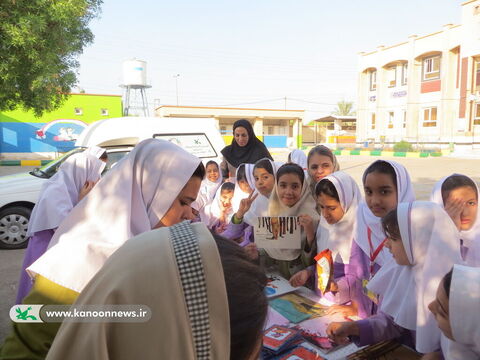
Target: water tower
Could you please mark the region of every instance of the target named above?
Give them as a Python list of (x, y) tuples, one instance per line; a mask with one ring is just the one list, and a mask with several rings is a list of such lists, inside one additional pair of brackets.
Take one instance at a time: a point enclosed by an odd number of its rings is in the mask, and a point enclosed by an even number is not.
[(136, 114), (139, 115), (143, 112), (143, 116), (149, 116), (147, 96), (146, 95), (146, 89), (152, 86), (147, 85), (146, 74), (146, 67), (147, 63), (143, 60), (131, 59), (123, 62), (123, 84), (119, 86), (126, 89), (125, 90), (123, 105), (123, 115), (127, 116)]

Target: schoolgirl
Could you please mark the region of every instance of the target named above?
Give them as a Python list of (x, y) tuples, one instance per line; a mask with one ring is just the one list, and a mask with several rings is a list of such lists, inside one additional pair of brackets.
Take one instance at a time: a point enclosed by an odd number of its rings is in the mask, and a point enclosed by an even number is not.
[(469, 176), (458, 174), (453, 174), (438, 181), (435, 185), (431, 195), (431, 200), (444, 208), (454, 222), (459, 231), (462, 257), (467, 265), (472, 266), (480, 266), (480, 222), (478, 208), (478, 198), (479, 190), (477, 184)]
[(307, 157), (303, 151), (299, 149), (294, 149), (293, 151), (289, 153), (287, 162), (290, 162), (295, 163), (302, 167), (304, 171), (308, 171)]
[[(345, 271), (350, 259), (350, 252), (356, 228), (356, 219), (358, 205), (362, 198), (361, 193), (354, 179), (344, 172), (339, 171), (325, 177), (317, 183), (315, 190), (317, 202), (317, 208), (321, 213), (320, 221), (316, 234), (317, 254), (329, 249), (327, 260), (331, 256), (333, 276), (330, 280), (328, 274), (325, 279), (319, 263), (294, 275), (290, 281), (293, 286), (303, 286), (309, 278), (315, 277), (314, 288), (318, 295), (323, 296), (337, 304), (343, 304), (350, 301), (350, 288), (356, 284), (349, 284), (345, 276)], [(329, 290), (325, 295), (324, 291), (327, 286)]]
[[(24, 304), (72, 304), (86, 285), (115, 251), (130, 238), (155, 228), (170, 226), (193, 217), (190, 205), (197, 197), (199, 188), (205, 174), (205, 170), (199, 159), (171, 142), (155, 139), (148, 139), (140, 143), (99, 181), (87, 197), (76, 206), (61, 223), (51, 240), (49, 250), (27, 269), (31, 277), (35, 279), (33, 289), (24, 299)], [(14, 323), (14, 330), (6, 339), (0, 351), (0, 357), (22, 359), (44, 358), (60, 325), (59, 323), (34, 324), (30, 323)]]
[(335, 155), (333, 153), (329, 148), (323, 145), (317, 145), (310, 150), (307, 157), (308, 177), (308, 181), (310, 189), (312, 196), (315, 196), (315, 187), (318, 182), (323, 178), (328, 175), (341, 169)]
[(32, 212), (29, 222), (27, 234), (30, 238), (23, 262), (17, 293), (16, 304), (20, 304), (25, 296), (31, 291), (32, 282), (26, 271), (27, 267), (37, 260), (46, 250), (55, 231), (72, 209), (79, 202), (88, 194), (100, 177), (105, 165), (98, 157), (90, 154), (87, 148), (85, 152), (74, 154), (66, 159), (60, 166), (56, 174), (44, 183), (40, 196)]
[(359, 205), (357, 212), (356, 229), (346, 276), (350, 284), (357, 284), (351, 292), (352, 308), (353, 312), (363, 318), (376, 312), (377, 297), (366, 289), (368, 282), (382, 266), (391, 260), (391, 255), (384, 247), (386, 239), (381, 223), (381, 218), (397, 207), (397, 203), (414, 201), (415, 198), (409, 174), (404, 166), (394, 161), (386, 160), (377, 160), (366, 169), (362, 177), (363, 182), (365, 198)]
[(230, 182), (224, 182), (218, 189), (215, 195), (212, 203), (209, 208), (206, 212), (208, 216), (208, 220), (207, 224), (210, 229), (220, 233), (224, 231), (231, 220), (233, 213), (232, 201), (234, 197), (235, 185)]
[(288, 279), (294, 274), (300, 270), (304, 269), (313, 264), (313, 257), (315, 250), (315, 232), (319, 222), (319, 218), (318, 214), (315, 210), (316, 204), (310, 193), (304, 171), (298, 164), (288, 163), (281, 166), (278, 170), (276, 176), (276, 184), (269, 201), (268, 215), (273, 217), (292, 216), (298, 217), (298, 222), (301, 227), (301, 249), (264, 249), (269, 258), (275, 262), (282, 276)]
[(201, 185), (196, 201), (191, 206), (199, 212), (200, 221), (208, 225), (209, 218), (208, 209), (211, 205), (218, 189), (222, 183), (222, 177), (220, 173), (220, 169), (218, 163), (212, 160), (211, 160), (206, 163), (206, 176)]
[[(247, 246), (253, 242), (253, 227), (258, 216), (268, 216), (268, 200), (275, 184), (275, 172), (277, 168), (277, 164), (267, 158), (259, 160), (254, 166), (253, 175), (256, 192), (251, 194), (246, 198), (241, 201), (239, 206), (226, 230), (222, 235), (229, 239), (239, 239), (240, 246)], [(250, 252), (251, 245), (248, 249)]]
[(441, 349), (443, 354), (443, 358), (449, 360), (476, 360), (480, 358), (480, 328), (479, 324), (480, 320), (479, 312), (480, 306), (480, 268), (461, 265), (454, 265), (453, 269), (445, 275), (438, 287), (435, 300), (429, 306), (430, 311), (432, 312), (442, 333), (441, 344)]
[(435, 297), (436, 289), (446, 271), (461, 261), (457, 231), (446, 213), (436, 203), (416, 201), (401, 204), (382, 219), (382, 225), (387, 238), (386, 245), (394, 260), (384, 265), (369, 283), (368, 289), (380, 296), (379, 313), (363, 320), (347, 323), (332, 323), (327, 330), (328, 335), (341, 342), (345, 336), (355, 336), (354, 341), (360, 346), (403, 337), (402, 341), (408, 344), (413, 344), (419, 353), (429, 353), (440, 349), (440, 332), (433, 316), (428, 310), (428, 306)]

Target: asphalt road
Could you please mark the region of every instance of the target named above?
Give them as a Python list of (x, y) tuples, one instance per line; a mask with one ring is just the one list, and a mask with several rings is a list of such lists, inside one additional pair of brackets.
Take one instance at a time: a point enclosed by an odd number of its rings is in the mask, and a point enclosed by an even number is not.
[[(444, 176), (454, 173), (462, 173), (471, 176), (480, 184), (480, 159), (464, 159), (445, 157), (439, 158), (429, 158), (425, 159), (411, 158), (394, 158), (394, 160), (399, 162), (406, 166), (410, 174), (417, 199), (422, 200), (427, 200), (435, 182)], [(0, 345), (4, 338), (10, 330), (9, 309), (13, 304), (16, 293), (16, 287), (23, 258), (24, 250), (0, 250)], [(341, 168), (351, 175), (361, 185), (361, 177), (365, 169), (370, 163), (379, 158), (367, 156), (339, 156), (338, 158)], [(22, 172), (27, 172), (33, 169), (33, 167), (0, 167), (0, 176)], [(286, 153), (274, 153), (275, 160), (286, 161)]]

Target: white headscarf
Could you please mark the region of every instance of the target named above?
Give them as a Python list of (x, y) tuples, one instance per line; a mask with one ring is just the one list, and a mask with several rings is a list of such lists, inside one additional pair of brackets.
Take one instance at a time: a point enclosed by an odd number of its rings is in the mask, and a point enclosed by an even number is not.
[(298, 149), (294, 149), (290, 154), (290, 162), (295, 163), (302, 167), (304, 171), (308, 171), (307, 157), (303, 151)]
[[(257, 218), (261, 216), (268, 216), (268, 208), (269, 198), (256, 191), (258, 195), (257, 197), (251, 205), (250, 209), (244, 214), (243, 221), (252, 226), (256, 223)], [(258, 161), (269, 160), (273, 170), (274, 182), (276, 178), (275, 175), (278, 169), (283, 163), (271, 161), (269, 158), (265, 158)]]
[[(215, 225), (217, 221), (221, 218), (222, 214), (221, 195), (223, 184), (217, 190), (213, 200), (211, 204), (205, 212), (208, 216), (208, 220), (206, 223), (208, 226), (210, 228)], [(234, 215), (233, 204), (228, 210), (225, 215), (225, 221), (227, 224), (230, 223), (233, 213)], [(237, 186), (236, 186), (234, 192), (237, 191)], [(226, 182), (225, 184), (230, 182)], [(234, 193), (234, 197), (235, 196), (235, 192)]]
[(350, 256), (352, 242), (355, 234), (356, 226), (356, 218), (358, 205), (362, 198), (360, 190), (354, 179), (345, 172), (339, 171), (328, 176), (321, 180), (327, 179), (333, 184), (339, 196), (340, 204), (344, 212), (343, 217), (335, 224), (329, 225), (323, 216), (320, 219), (320, 223), (317, 229), (317, 251), (320, 252), (328, 248), (332, 251), (332, 256), (334, 261), (339, 263), (348, 264)]
[[(380, 245), (385, 238), (381, 224), (381, 218), (375, 216), (369, 208), (365, 200), (360, 203), (358, 208), (357, 223), (357, 231), (354, 239), (366, 255), (370, 254), (370, 247), (368, 239), (368, 228), (372, 230), (371, 239), (374, 250)], [(404, 166), (394, 161), (388, 160), (376, 160), (389, 163), (393, 168), (396, 174), (397, 194), (398, 203), (415, 201), (415, 197), (409, 174)], [(391, 254), (384, 248), (378, 255), (374, 262), (381, 266), (391, 259)], [(365, 185), (366, 174), (363, 174), (363, 185)]]
[(480, 268), (476, 267), (469, 267), (461, 265), (454, 265), (450, 287), (449, 304), (449, 318), (453, 337), (455, 341), (448, 340), (442, 333), (442, 351), (446, 360), (476, 360), (480, 358)]
[(108, 257), (120, 247), (129, 238), (150, 230), (162, 219), (201, 161), (176, 145), (167, 141), (155, 139), (149, 139), (141, 142), (111, 170), (104, 176), (88, 195), (73, 209), (54, 234), (48, 251), (27, 269), (32, 277), (38, 274), (64, 287), (80, 292), (103, 265)]
[(208, 179), (208, 174), (202, 181), (198, 195), (196, 200), (191, 206), (195, 209), (199, 211), (202, 222), (207, 221), (208, 216), (205, 211), (205, 207), (210, 205), (212, 202), (218, 189), (222, 183), (222, 177), (220, 173), (220, 167), (216, 161), (211, 161), (218, 167), (219, 171), (219, 176), (217, 181), (213, 182)]
[[(284, 205), (281, 201), (278, 194), (278, 172), (277, 170), (276, 182), (269, 200), (268, 215), (273, 217), (280, 216), (298, 216), (304, 214), (310, 215), (313, 220), (313, 226), (315, 230), (318, 225), (319, 216), (316, 210), (316, 203), (310, 191), (305, 176), (303, 183), (302, 190), (299, 201), (291, 207)], [(298, 258), (302, 251), (301, 249), (265, 249), (268, 255), (273, 258), (279, 260), (285, 260), (289, 261)], [(302, 231), (302, 247), (306, 240), (306, 235), (304, 231)]]
[[(234, 196), (232, 200), (232, 206), (234, 213), (238, 210), (241, 200), (246, 198), (251, 194), (243, 191), (240, 187), (237, 180), (235, 183), (235, 189)], [(240, 167), (245, 166), (245, 173), (247, 182), (252, 190), (256, 189), (255, 188), (255, 181), (253, 176), (253, 172), (254, 164), (241, 164), (237, 169), (237, 175)]]
[[(465, 259), (465, 263), (470, 266), (480, 266), (480, 211), (477, 211), (476, 219), (472, 227), (468, 230), (460, 230), (459, 233), (460, 239), (463, 240), (463, 244), (468, 248), (468, 251)], [(444, 203), (442, 195), (442, 188), (443, 184), (450, 176), (457, 175), (468, 177), (472, 182), (476, 185), (477, 197), (480, 201), (480, 193), (479, 188), (476, 182), (468, 176), (461, 174), (454, 173), (454, 174), (445, 177), (440, 180), (435, 184), (430, 197), (431, 201), (432, 201), (438, 204), (444, 209)]]
[(76, 204), (77, 204), (80, 191), (87, 181), (97, 182), (106, 164), (94, 156), (84, 152), (74, 154), (67, 158), (60, 166), (56, 174), (55, 174), (44, 183), (40, 196), (32, 212), (29, 223), (27, 235), (31, 236), (36, 232), (44, 230), (57, 228)]
[(90, 154), (94, 156), (98, 159), (107, 151), (105, 149), (97, 146), (91, 146), (84, 151), (84, 153)]
[(223, 269), (218, 249), (212, 236), (203, 224), (188, 225), (184, 222), (168, 228), (163, 228), (147, 232), (128, 241), (114, 254), (86, 287), (74, 304), (79, 307), (92, 304), (107, 305), (139, 304), (151, 308), (151, 319), (143, 323), (97, 322), (77, 322), (66, 319), (62, 324), (47, 356), (47, 360), (97, 360), (112, 359), (121, 360), (140, 359), (144, 360), (169, 359), (200, 359), (223, 360), (230, 358), (230, 326), (228, 300)]
[(459, 238), (455, 226), (443, 209), (431, 202), (417, 201), (409, 203), (400, 203), (397, 208), (397, 216), (402, 242), (411, 266), (398, 265), (394, 260), (382, 267), (369, 283), (368, 288), (381, 296), (380, 310), (393, 317), (394, 322), (407, 329), (416, 331), (416, 350), (422, 353), (432, 352), (438, 350), (440, 345), (440, 333), (433, 315), (428, 309), (428, 305), (435, 299), (438, 286), (444, 275), (452, 268), (453, 264), (461, 263)]

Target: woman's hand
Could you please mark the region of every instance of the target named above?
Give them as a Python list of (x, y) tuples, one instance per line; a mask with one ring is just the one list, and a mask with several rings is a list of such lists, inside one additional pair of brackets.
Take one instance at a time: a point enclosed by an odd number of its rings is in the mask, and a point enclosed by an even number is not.
[(310, 272), (306, 269), (305, 269), (298, 272), (291, 277), (289, 281), (291, 286), (296, 287), (303, 286), (308, 280), (310, 276)]
[(450, 217), (454, 222), (458, 230), (462, 229), (461, 228), (461, 219), (460, 217), (463, 209), (465, 205), (465, 201), (461, 199), (456, 199), (448, 200), (447, 198), (447, 202), (445, 206), (445, 210)]
[(252, 260), (254, 260), (258, 259), (259, 255), (259, 253), (255, 243), (251, 243), (247, 245), (244, 248), (246, 252), (248, 257)]
[(95, 182), (88, 180), (87, 180), (84, 185), (81, 189), (79, 193), (78, 200), (79, 202), (92, 190), (96, 183), (97, 182)]
[(356, 322), (333, 322), (328, 325), (326, 332), (329, 338), (333, 341), (338, 344), (344, 344), (349, 341), (348, 336), (359, 336), (359, 328)]
[(304, 229), (307, 239), (309, 247), (310, 246), (315, 238), (315, 234), (312, 217), (306, 214), (302, 214), (298, 216), (298, 221), (299, 225)]
[(241, 220), (245, 214), (250, 208), (253, 202), (256, 198), (257, 198), (258, 194), (257, 192), (254, 196), (254, 192), (252, 189), (252, 191), (247, 198), (241, 200), (239, 206), (239, 208), (236, 213), (235, 216), (238, 220)]

